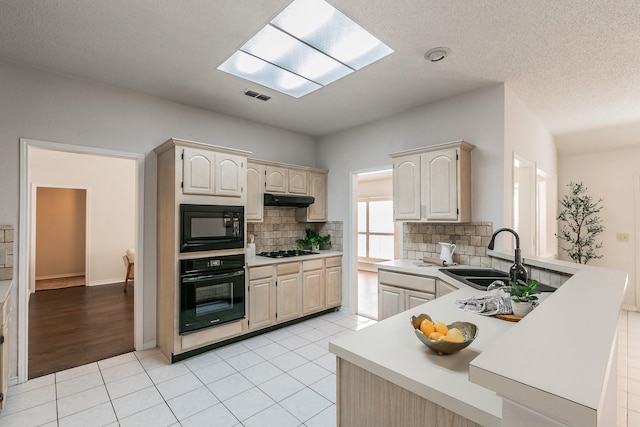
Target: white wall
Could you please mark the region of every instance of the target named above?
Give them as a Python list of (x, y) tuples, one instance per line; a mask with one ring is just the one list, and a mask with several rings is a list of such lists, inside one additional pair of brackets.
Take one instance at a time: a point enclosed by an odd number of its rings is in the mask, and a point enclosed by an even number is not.
[[(351, 193), (345, 190), (350, 186), (352, 173), (365, 170), (390, 168), (392, 164), (389, 153), (463, 139), (477, 146), (472, 153), (472, 217), (474, 221), (491, 221), (497, 226), (503, 224), (503, 195), (504, 85), (498, 84), (412, 110), (405, 113), (318, 139), (317, 166), (330, 169), (328, 188), (329, 217), (333, 220), (344, 222), (344, 266), (355, 265), (351, 236), (353, 232), (351, 225)], [(347, 268), (343, 273), (343, 305), (351, 308), (351, 275)]]
[[(621, 148), (604, 151), (579, 154), (567, 154), (559, 157), (559, 198), (568, 193), (567, 185), (571, 182), (582, 182), (587, 188), (589, 194), (596, 200), (603, 198), (602, 209), (599, 215), (602, 219), (605, 230), (598, 237), (598, 242), (603, 242), (604, 246), (598, 253), (605, 256), (601, 259), (590, 260), (589, 264), (621, 270), (630, 274), (624, 305), (631, 307), (636, 307), (638, 275), (636, 271), (638, 239), (636, 229), (638, 213), (636, 206), (638, 196), (636, 184), (640, 170), (640, 148)], [(616, 242), (616, 233), (629, 234), (629, 242)], [(561, 143), (570, 142), (575, 138), (577, 142), (581, 136), (563, 136)], [(560, 251), (561, 259), (570, 260), (563, 251)]]
[[(144, 296), (144, 325), (143, 342), (148, 343), (155, 341), (156, 311), (155, 279), (156, 273), (156, 157), (152, 150), (171, 137), (175, 137), (252, 151), (253, 157), (315, 167), (315, 139), (306, 136), (125, 91), (31, 68), (0, 60), (0, 105), (2, 109), (0, 122), (0, 223), (16, 225), (16, 254), (22, 237), (18, 233), (19, 200), (19, 138), (24, 138), (146, 154), (144, 177), (145, 192), (144, 197), (145, 212), (144, 229), (144, 278), (147, 291)], [(14, 324), (12, 349), (17, 349), (17, 334)], [(16, 372), (16, 350), (14, 351), (12, 371)], [(16, 284), (18, 259), (16, 255), (14, 277)], [(18, 298), (14, 298), (14, 312), (18, 312), (15, 305)]]
[(88, 256), (87, 285), (96, 285), (124, 281), (125, 269), (122, 257), (127, 249), (135, 246), (136, 228), (135, 204), (136, 182), (136, 164), (134, 160), (68, 153), (38, 149), (32, 149), (29, 155), (30, 165), (30, 183), (43, 186), (87, 189), (87, 198), (88, 228), (87, 232)]
[[(504, 151), (504, 185), (503, 190), (504, 200), (503, 204), (504, 210), (504, 226), (513, 227), (513, 177), (512, 173), (514, 153), (525, 159), (549, 175), (558, 176), (558, 165), (556, 145), (552, 136), (543, 125), (509, 87), (505, 84)], [(555, 213), (557, 209), (557, 199), (556, 194), (549, 194), (548, 207), (549, 211)], [(555, 239), (554, 234), (556, 230), (551, 223), (547, 235), (547, 241), (553, 243)], [(505, 248), (513, 248), (513, 239), (510, 235), (503, 240)], [(546, 248), (546, 253), (555, 253), (554, 247)]]

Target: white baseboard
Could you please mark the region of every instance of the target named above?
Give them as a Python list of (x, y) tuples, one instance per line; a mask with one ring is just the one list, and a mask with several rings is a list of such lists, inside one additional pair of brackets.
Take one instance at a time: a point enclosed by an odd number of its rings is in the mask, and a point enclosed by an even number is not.
[(18, 384), (18, 377), (16, 376), (12, 376), (14, 377), (10, 377), (8, 381), (8, 386), (14, 386)]
[(60, 274), (50, 275), (38, 276), (34, 279), (37, 280), (45, 280), (54, 279), (65, 278), (83, 276), (86, 274), (83, 272), (78, 272), (76, 273), (70, 273)]
[(92, 281), (89, 283), (87, 283), (87, 286), (94, 286), (105, 285), (109, 284), (122, 283), (123, 281), (121, 276), (120, 278), (108, 279)]
[(623, 305), (622, 308), (622, 310), (636, 312), (638, 311), (636, 306), (634, 305)]
[(156, 340), (151, 340), (153, 341), (150, 341), (143, 343), (143, 350), (151, 349), (156, 348), (157, 344), (156, 345)]

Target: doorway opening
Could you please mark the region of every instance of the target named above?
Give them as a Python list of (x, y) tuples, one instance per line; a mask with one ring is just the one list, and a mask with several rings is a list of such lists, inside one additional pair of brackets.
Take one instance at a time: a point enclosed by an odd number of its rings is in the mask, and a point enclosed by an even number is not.
[(376, 320), (378, 316), (378, 281), (376, 263), (391, 260), (398, 258), (398, 242), (399, 226), (393, 222), (393, 192), (392, 169), (381, 170), (356, 174), (354, 194), (356, 207), (356, 237), (354, 241), (357, 248), (357, 314)]
[[(142, 306), (142, 277), (143, 185), (144, 155), (32, 140), (21, 139), (20, 192), (20, 238), (18, 296), (18, 383), (52, 371), (65, 369), (116, 355), (115, 339), (124, 338), (123, 352), (142, 349)], [(126, 269), (122, 261), (124, 254), (134, 252), (140, 262), (135, 262), (135, 284), (123, 289)], [(101, 340), (103, 353), (94, 353), (93, 360), (84, 360), (98, 346), (84, 341), (69, 342), (75, 331), (86, 338)], [(44, 369), (31, 364), (37, 356), (46, 361), (61, 359), (67, 364)], [(64, 326), (58, 340), (38, 348), (36, 344), (52, 336), (55, 328)], [(114, 326), (114, 318), (127, 330), (123, 333)], [(42, 280), (59, 281), (48, 284)]]
[(35, 291), (67, 288), (86, 285), (85, 265), (86, 255), (86, 216), (87, 190), (78, 188), (36, 187), (35, 192), (35, 229), (37, 230), (35, 242)]

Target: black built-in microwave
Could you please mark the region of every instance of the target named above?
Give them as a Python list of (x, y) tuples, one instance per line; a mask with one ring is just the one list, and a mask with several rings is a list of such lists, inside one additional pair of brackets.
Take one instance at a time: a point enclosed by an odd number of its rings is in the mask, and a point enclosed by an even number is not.
[(180, 235), (180, 252), (194, 252), (240, 248), (244, 248), (244, 206), (205, 205), (180, 204), (180, 213), (181, 228)]

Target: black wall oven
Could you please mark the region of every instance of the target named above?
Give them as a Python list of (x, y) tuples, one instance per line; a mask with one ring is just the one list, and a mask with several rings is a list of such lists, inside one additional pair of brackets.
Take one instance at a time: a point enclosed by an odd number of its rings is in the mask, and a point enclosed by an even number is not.
[(180, 204), (180, 253), (189, 252), (244, 248), (244, 206), (238, 206), (200, 205)]
[(179, 330), (180, 334), (240, 319), (245, 317), (245, 272), (244, 267), (245, 259), (243, 254), (183, 260), (180, 261), (180, 313)]

